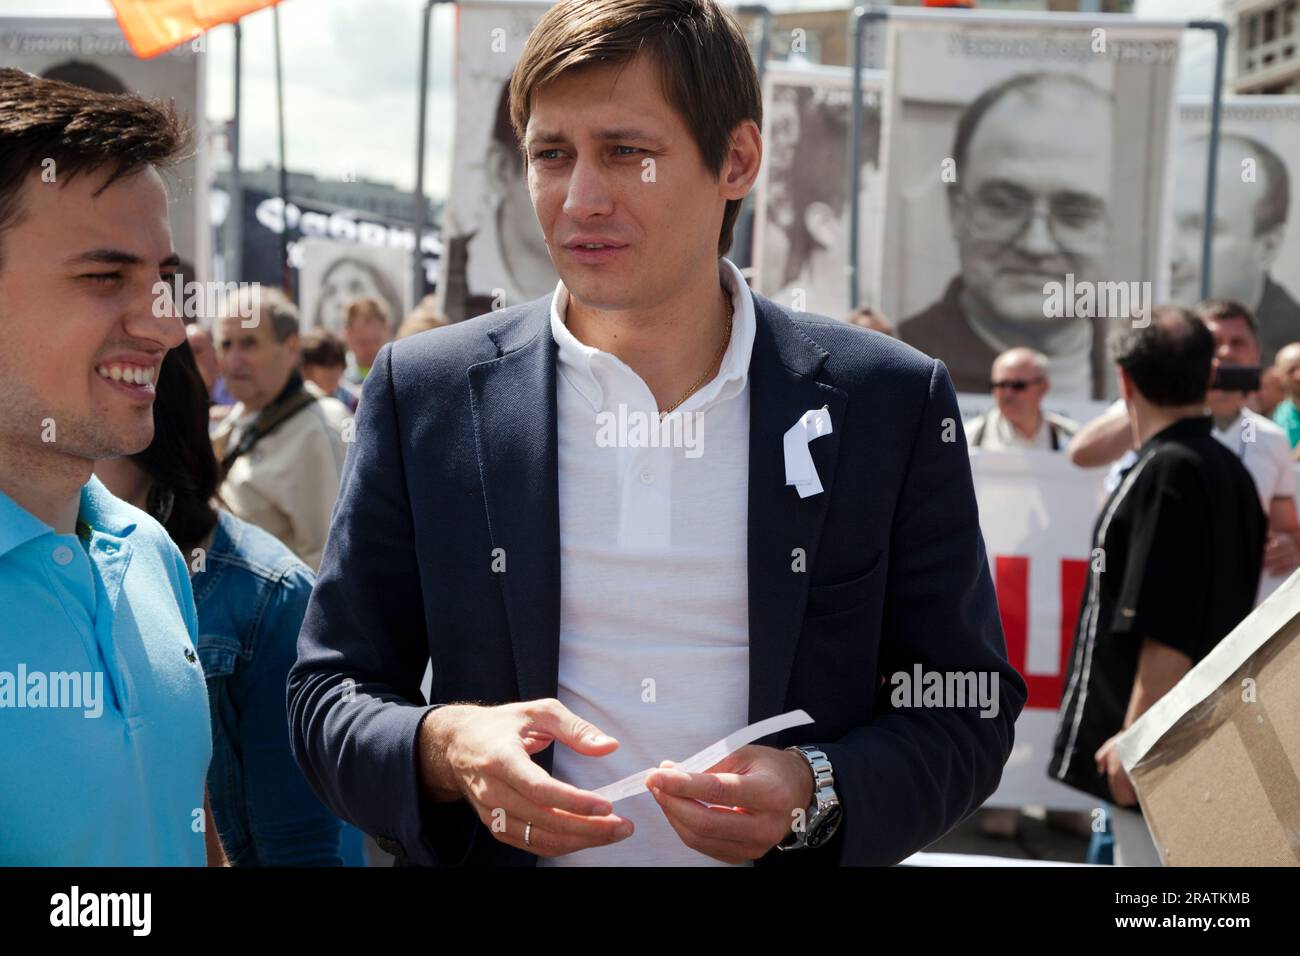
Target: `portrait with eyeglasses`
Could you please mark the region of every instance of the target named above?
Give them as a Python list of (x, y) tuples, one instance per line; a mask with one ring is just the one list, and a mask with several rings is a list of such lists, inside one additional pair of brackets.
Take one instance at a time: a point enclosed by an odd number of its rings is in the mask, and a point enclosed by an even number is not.
[[(1024, 346), (1047, 356), (1054, 397), (1065, 401), (1111, 399), (1117, 387), (1103, 349), (1112, 316), (1059, 314), (1048, 288), (1157, 279), (1159, 272), (1165, 167), (1172, 128), (1173, 69), (1165, 64), (1121, 66), (1086, 57), (1073, 69), (1041, 59), (964, 55), (962, 46), (911, 39), (915, 28), (895, 38), (895, 74), (886, 147), (885, 275), (893, 280), (881, 304), (901, 317), (898, 331), (903, 340), (946, 363), (958, 392), (987, 394), (993, 359), (1010, 349)], [(1021, 43), (1030, 31), (988, 31)], [(1021, 49), (1012, 43), (980, 49)]]
[[(1216, 213), (1212, 229), (1210, 298), (1236, 301), (1252, 312), (1258, 322), (1263, 365), (1270, 365), (1281, 347), (1300, 340), (1300, 305), (1295, 296), (1300, 287), (1300, 239), (1288, 227), (1296, 200), (1287, 163), (1300, 154), (1300, 133), (1278, 107), (1273, 117), (1259, 107), (1230, 103), (1224, 107), (1225, 129), (1220, 140), (1216, 187)], [(1176, 150), (1170, 299), (1189, 307), (1200, 301), (1201, 257), (1204, 217), (1203, 201), (1208, 173), (1206, 166), (1207, 136), (1200, 106), (1186, 106), (1183, 111), (1183, 129), (1191, 131)]]

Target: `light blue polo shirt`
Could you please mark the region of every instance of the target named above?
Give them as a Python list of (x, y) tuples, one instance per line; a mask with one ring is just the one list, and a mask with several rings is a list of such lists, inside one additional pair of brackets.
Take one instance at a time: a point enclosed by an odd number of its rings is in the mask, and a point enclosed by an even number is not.
[(196, 654), (197, 622), (186, 564), (162, 527), (141, 511), (117, 499), (94, 477), (82, 489), (79, 521), (90, 526), (89, 538), (59, 534), (0, 492), (0, 865), (133, 866), (204, 865), (204, 781), (211, 754), (209, 708), (203, 673)]

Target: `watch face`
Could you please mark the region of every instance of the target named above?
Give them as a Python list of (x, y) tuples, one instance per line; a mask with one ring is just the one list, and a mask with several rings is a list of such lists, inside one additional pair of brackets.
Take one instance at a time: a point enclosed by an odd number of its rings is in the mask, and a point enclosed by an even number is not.
[(827, 809), (822, 819), (818, 821), (815, 828), (807, 837), (807, 845), (814, 848), (822, 845), (831, 839), (836, 831), (842, 815), (841, 807), (836, 803)]

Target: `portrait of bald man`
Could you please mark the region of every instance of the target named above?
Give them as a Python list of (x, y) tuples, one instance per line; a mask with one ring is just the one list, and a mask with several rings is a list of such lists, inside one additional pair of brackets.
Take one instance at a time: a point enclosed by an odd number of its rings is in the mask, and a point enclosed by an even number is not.
[(960, 114), (950, 155), (955, 162), (956, 180), (947, 183), (947, 213), (961, 268), (937, 302), (901, 321), (901, 339), (946, 363), (958, 391), (983, 392), (989, 385), (989, 369), (997, 355), (1019, 345), (1046, 354), (1055, 393), (1064, 398), (1103, 398), (1109, 390), (1103, 351), (1104, 330), (1095, 318), (1049, 316), (1044, 285), (1053, 282), (1103, 281), (1109, 251), (1113, 170), (1114, 102), (1112, 95), (1080, 76), (1046, 72), (1020, 73), (985, 90)]
[[(1300, 304), (1272, 274), (1283, 245), (1289, 216), (1290, 196), (1289, 171), (1277, 152), (1256, 138), (1236, 133), (1221, 136), (1216, 179), (1216, 199), (1211, 256), (1211, 298), (1239, 302), (1252, 311), (1258, 324), (1263, 363), (1269, 366), (1280, 348), (1300, 339)], [(1200, 300), (1203, 206), (1208, 175), (1206, 136), (1187, 139), (1177, 150), (1174, 245), (1171, 273), (1171, 298), (1179, 304), (1192, 305)]]

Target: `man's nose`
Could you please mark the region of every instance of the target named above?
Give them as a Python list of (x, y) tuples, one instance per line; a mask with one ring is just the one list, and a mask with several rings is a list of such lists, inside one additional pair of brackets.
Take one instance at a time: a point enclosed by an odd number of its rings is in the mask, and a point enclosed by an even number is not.
[(565, 214), (575, 219), (581, 219), (596, 215), (609, 214), (612, 210), (612, 196), (604, 169), (596, 159), (579, 157), (573, 165), (563, 210)]
[(1021, 234), (1017, 244), (1021, 250), (1027, 254), (1039, 257), (1059, 255), (1062, 251), (1050, 228), (1048, 209), (1041, 204), (1035, 204), (1028, 222)]
[(133, 297), (123, 318), (123, 324), (129, 336), (142, 340), (149, 340), (169, 350), (178, 346), (186, 337), (181, 308), (183, 303), (173, 302), (169, 290), (160, 295), (156, 295), (152, 284), (143, 288), (138, 296)]

